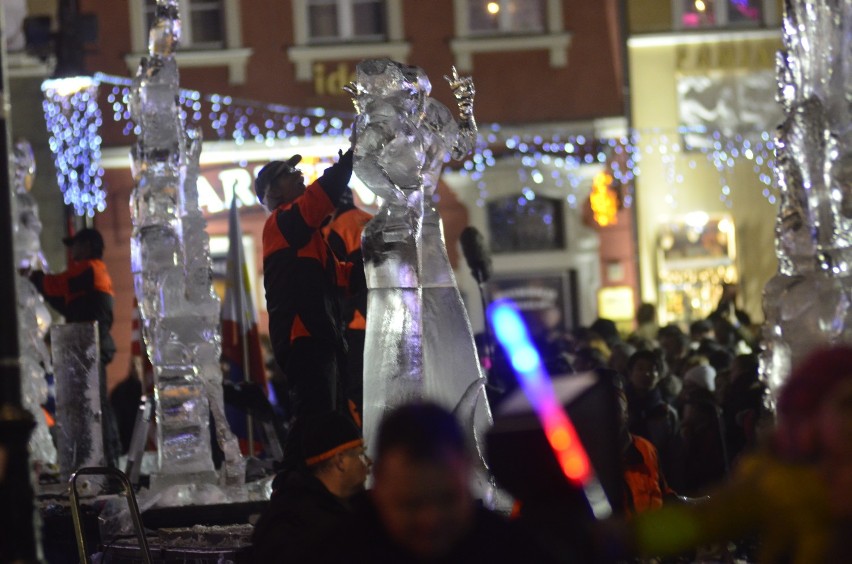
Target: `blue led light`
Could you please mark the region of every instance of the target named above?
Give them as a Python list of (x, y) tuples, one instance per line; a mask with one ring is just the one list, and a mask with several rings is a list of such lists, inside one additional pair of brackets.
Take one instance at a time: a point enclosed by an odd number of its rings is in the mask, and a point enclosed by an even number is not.
[(506, 301), (494, 301), (490, 307), (490, 317), (494, 327), (495, 335), (499, 342), (510, 348), (530, 340), (526, 327), (518, 311)]
[[(101, 189), (103, 170), (100, 164), (101, 152), (101, 138), (98, 133), (99, 127), (102, 123), (102, 114), (97, 102), (98, 81), (90, 77), (71, 77), (43, 81), (42, 88), (44, 96), (43, 109), (49, 134), (49, 146), (54, 154), (58, 184), (66, 204), (72, 205), (77, 215), (93, 217), (96, 211), (104, 211), (106, 193)], [(116, 106), (120, 109), (119, 102), (115, 101), (112, 106), (116, 115), (121, 115)]]

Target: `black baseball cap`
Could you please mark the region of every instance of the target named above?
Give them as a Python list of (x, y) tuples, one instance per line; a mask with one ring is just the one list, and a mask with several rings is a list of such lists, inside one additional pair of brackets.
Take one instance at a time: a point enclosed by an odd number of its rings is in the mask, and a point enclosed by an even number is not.
[(364, 442), (359, 429), (351, 418), (338, 412), (327, 412), (310, 417), (304, 421), (302, 444), (304, 461), (307, 466), (312, 466), (330, 458), (336, 454), (352, 448), (363, 446)]
[(255, 182), (255, 188), (258, 199), (262, 202), (268, 188), (275, 179), (283, 175), (295, 174), (297, 172), (296, 167), (302, 159), (301, 155), (297, 154), (284, 161), (272, 161), (263, 167), (259, 173)]
[(98, 257), (102, 256), (104, 247), (104, 241), (102, 235), (96, 229), (90, 228), (85, 228), (78, 231), (73, 235), (62, 239), (65, 246), (70, 246), (77, 242), (89, 243), (94, 256)]

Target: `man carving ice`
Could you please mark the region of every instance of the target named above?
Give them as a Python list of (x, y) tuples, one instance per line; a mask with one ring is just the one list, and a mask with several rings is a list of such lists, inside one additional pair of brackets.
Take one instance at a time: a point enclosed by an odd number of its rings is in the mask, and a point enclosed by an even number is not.
[(349, 286), (352, 273), (353, 289), (363, 285), (363, 272), (352, 272), (351, 264), (338, 262), (321, 235), (320, 228), (335, 208), (342, 193), (347, 190), (352, 171), (352, 151), (349, 150), (316, 181), (306, 187), (302, 172), (296, 168), (302, 156), (296, 155), (285, 161), (273, 161), (262, 168), (255, 183), (257, 196), (271, 213), (265, 224), (263, 234), (264, 280), (269, 317), (270, 335), (275, 359), (286, 375), (295, 418), (330, 411), (345, 411), (347, 406), (344, 395), (346, 346), (343, 334), (339, 299), (342, 291)]

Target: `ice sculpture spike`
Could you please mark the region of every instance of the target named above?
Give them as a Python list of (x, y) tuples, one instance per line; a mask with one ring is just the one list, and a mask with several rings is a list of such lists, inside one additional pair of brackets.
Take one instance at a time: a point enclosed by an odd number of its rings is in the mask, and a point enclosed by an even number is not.
[[(43, 298), (27, 277), (20, 275), (16, 288), (17, 294), (22, 392), (24, 406), (34, 415), (36, 426), (30, 440), (30, 449), (33, 460), (37, 465), (56, 462), (57, 453), (41, 408), (47, 401), (49, 391), (45, 373), (53, 372), (50, 355), (44, 340), (52, 323), (52, 318)], [(28, 270), (34, 267), (46, 269), (47, 265), (41, 250), (40, 237), (42, 228), (37, 203), (30, 192), (36, 168), (32, 147), (28, 141), (20, 140), (15, 143), (12, 161), (13, 167), (14, 196), (13, 231), (14, 235), (15, 267), (20, 270)]]
[(202, 139), (198, 130), (184, 128), (178, 107), (179, 75), (175, 57), (181, 29), (177, 0), (158, 0), (149, 37), (149, 57), (141, 61), (131, 92), (132, 117), (141, 130), (131, 154), (136, 185), (130, 200), (133, 229), (131, 261), (135, 290), (140, 307), (146, 349), (154, 369), (158, 439), (159, 475), (162, 484), (187, 484), (210, 478), (214, 471), (210, 445), (209, 420), (212, 412), (218, 443), (226, 458), (218, 481), (238, 496), (243, 483), (245, 465), (236, 439), (225, 420), (220, 359), (219, 301), (214, 292), (206, 222), (199, 208), (196, 188)]
[(459, 111), (459, 135), (452, 152), (453, 159), (460, 160), (473, 149), (477, 137), (478, 131), (473, 112), (475, 89), (472, 77), (460, 77), (455, 66), (452, 66), (452, 76), (444, 76), (453, 92)]
[(794, 365), (817, 345), (852, 341), (852, 168), (852, 122), (848, 94), (852, 89), (852, 61), (848, 55), (852, 44), (852, 2), (833, 0), (787, 0), (783, 26), (783, 49), (776, 58), (778, 81), (777, 101), (783, 106), (786, 117), (776, 132), (776, 175), (780, 192), (780, 205), (776, 221), (776, 252), (779, 262), (778, 272), (764, 288), (764, 350), (761, 356), (761, 372), (769, 387), (773, 400)]

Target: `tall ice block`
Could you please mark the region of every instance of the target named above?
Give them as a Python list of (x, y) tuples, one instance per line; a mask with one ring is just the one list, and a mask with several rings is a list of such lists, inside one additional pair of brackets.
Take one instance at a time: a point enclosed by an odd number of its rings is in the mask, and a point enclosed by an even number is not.
[(80, 467), (93, 466), (103, 466), (105, 461), (102, 429), (101, 390), (99, 375), (99, 342), (96, 322), (56, 324), (50, 330), (56, 391), (56, 426), (58, 430), (58, 459), (61, 475), (67, 478)]

